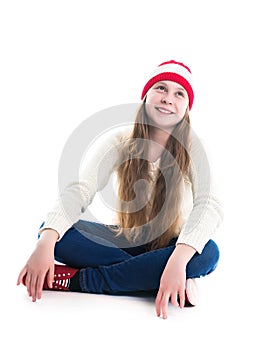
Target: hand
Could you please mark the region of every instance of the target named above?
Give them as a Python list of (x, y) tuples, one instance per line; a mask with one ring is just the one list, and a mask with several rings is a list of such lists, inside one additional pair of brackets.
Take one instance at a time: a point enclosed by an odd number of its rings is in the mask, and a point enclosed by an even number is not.
[[(165, 268), (160, 281), (160, 285), (158, 293), (156, 299), (156, 312), (158, 317), (161, 316), (165, 319), (167, 318), (167, 309), (169, 300), (173, 306), (178, 306), (183, 309), (185, 302), (185, 285), (186, 279), (185, 266), (179, 266), (175, 263), (169, 262), (171, 263), (167, 263), (166, 268)], [(178, 296), (180, 300), (180, 305), (179, 305), (178, 300)]]
[(51, 287), (54, 279), (54, 249), (55, 243), (58, 239), (58, 235), (56, 231), (52, 230), (46, 230), (41, 236), (36, 248), (32, 254), (24, 267), (20, 273), (17, 281), (17, 285), (20, 285), (22, 282), (27, 287), (28, 295), (31, 297), (33, 302), (41, 298), (42, 294), (42, 290), (44, 283), (46, 277), (47, 281), (49, 287)]
[[(185, 304), (186, 273), (186, 267), (187, 263), (195, 253), (195, 249), (186, 245), (178, 244), (175, 249), (168, 261), (161, 277), (159, 290), (156, 299), (156, 313), (158, 317), (162, 316), (165, 320), (167, 317), (167, 309), (169, 301), (175, 306), (180, 306), (180, 308), (183, 308)], [(180, 305), (178, 302), (178, 296), (180, 300)]]

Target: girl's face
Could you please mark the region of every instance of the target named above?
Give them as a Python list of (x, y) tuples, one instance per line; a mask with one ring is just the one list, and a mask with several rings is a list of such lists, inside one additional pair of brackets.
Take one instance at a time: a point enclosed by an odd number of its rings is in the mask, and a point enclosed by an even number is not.
[(167, 131), (172, 131), (176, 124), (180, 122), (184, 116), (188, 106), (189, 102), (188, 94), (184, 88), (179, 84), (175, 82), (166, 80), (158, 82), (151, 87), (147, 93), (146, 100), (146, 110), (147, 114), (153, 124), (158, 127), (158, 126)]

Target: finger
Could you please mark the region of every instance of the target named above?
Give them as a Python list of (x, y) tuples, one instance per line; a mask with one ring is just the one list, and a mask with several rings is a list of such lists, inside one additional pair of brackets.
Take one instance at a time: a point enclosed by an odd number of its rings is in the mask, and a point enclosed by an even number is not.
[(49, 269), (47, 276), (47, 283), (50, 289), (51, 288), (52, 288), (53, 283), (54, 279), (54, 264), (52, 264)]
[(184, 308), (185, 302), (185, 289), (181, 289), (180, 291), (179, 289), (178, 295), (179, 293), (180, 304), (181, 305), (179, 305), (181, 309)]
[(41, 299), (42, 296), (42, 292), (44, 284), (45, 277), (46, 275), (44, 274), (40, 274), (42, 275), (38, 276), (36, 286), (36, 295), (37, 299)]
[(31, 276), (31, 282), (30, 289), (31, 295), (29, 296), (32, 296), (32, 301), (34, 302), (36, 301), (37, 285), (37, 277), (35, 276)]
[(159, 290), (156, 298), (156, 313), (159, 318), (161, 314), (161, 310), (160, 303), (162, 299), (162, 292), (163, 291)]
[(171, 295), (170, 300), (171, 300), (171, 304), (174, 306), (177, 306), (178, 308), (179, 304), (177, 298), (178, 300), (178, 294), (177, 292), (173, 292)]
[(167, 319), (167, 309), (170, 296), (171, 295), (163, 293), (162, 298), (160, 304), (161, 312), (163, 319)]
[(21, 271), (18, 277), (17, 281), (17, 285), (20, 285), (21, 283), (25, 285), (25, 281), (23, 281), (23, 279), (27, 272), (27, 270), (26, 265)]
[(25, 285), (27, 289), (28, 295), (31, 296), (31, 288), (30, 290), (31, 282), (31, 276), (29, 272), (30, 271), (28, 271), (25, 278)]

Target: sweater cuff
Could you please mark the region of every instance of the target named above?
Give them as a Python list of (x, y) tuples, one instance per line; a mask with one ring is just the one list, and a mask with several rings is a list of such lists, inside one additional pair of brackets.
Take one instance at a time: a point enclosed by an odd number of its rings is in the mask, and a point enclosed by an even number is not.
[(46, 220), (42, 226), (39, 231), (40, 235), (46, 229), (51, 229), (55, 230), (59, 234), (59, 238), (58, 241), (62, 238), (65, 233), (73, 224), (74, 223), (69, 222), (66, 218), (52, 215), (49, 214), (46, 219)]
[(191, 232), (185, 233), (184, 231), (184, 227), (183, 227), (178, 238), (176, 242), (176, 246), (178, 244), (185, 244), (190, 246), (194, 248), (197, 252), (197, 253), (201, 254), (204, 247), (209, 239), (209, 236), (206, 238), (202, 233), (195, 229)]

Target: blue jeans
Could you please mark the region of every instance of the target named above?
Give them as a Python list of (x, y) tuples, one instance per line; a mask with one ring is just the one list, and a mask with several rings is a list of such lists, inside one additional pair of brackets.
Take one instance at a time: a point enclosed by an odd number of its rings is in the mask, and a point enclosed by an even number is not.
[[(154, 293), (158, 290), (161, 276), (168, 260), (175, 247), (176, 239), (173, 239), (167, 247), (149, 251), (147, 244), (137, 247), (119, 248), (124, 246), (123, 241), (119, 242), (110, 229), (110, 226), (98, 223), (81, 220), (66, 232), (60, 241), (56, 243), (55, 250), (55, 259), (60, 262), (73, 267), (80, 269), (80, 286), (83, 292), (102, 294), (130, 294), (138, 292), (147, 292)], [(210, 240), (205, 246), (201, 254), (196, 253), (188, 263), (186, 269), (186, 274), (187, 278), (198, 278), (206, 275), (210, 273), (216, 268), (219, 257), (219, 249), (214, 241)], [(122, 234), (121, 240), (125, 239)]]

